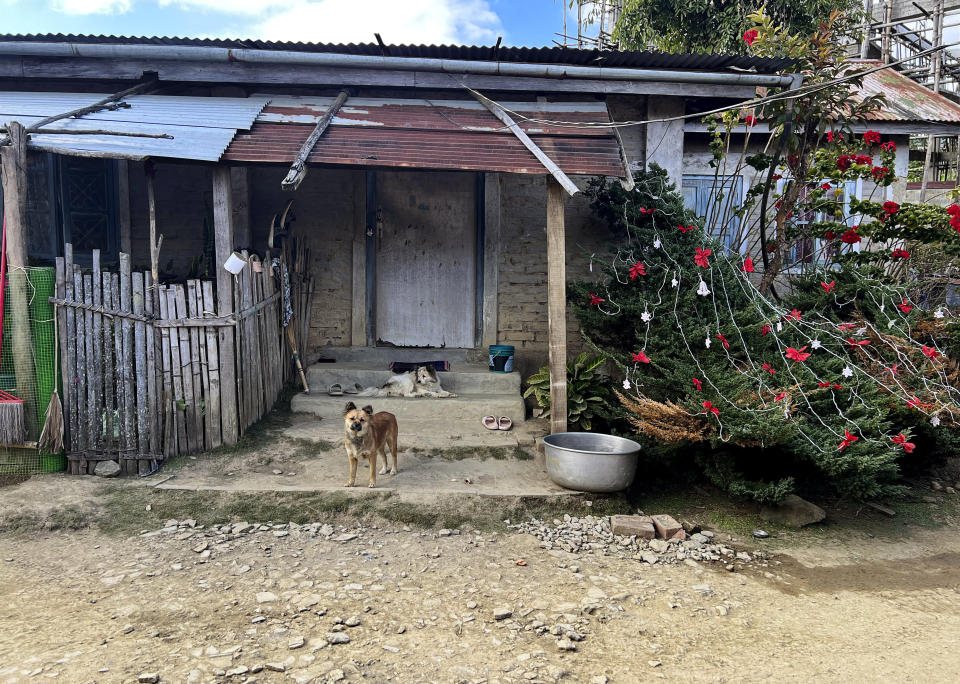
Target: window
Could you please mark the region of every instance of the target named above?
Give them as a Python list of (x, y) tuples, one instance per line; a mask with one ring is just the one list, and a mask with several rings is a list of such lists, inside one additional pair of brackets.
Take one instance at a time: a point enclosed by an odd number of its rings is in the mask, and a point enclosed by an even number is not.
[(722, 239), (728, 250), (736, 250), (739, 241), (738, 236), (741, 220), (733, 212), (741, 206), (743, 199), (743, 178), (738, 176), (688, 175), (682, 177), (682, 192), (685, 206), (704, 220), (708, 234)]
[[(799, 239), (790, 246), (786, 254), (786, 261), (785, 266), (788, 271), (802, 269), (805, 265), (822, 264), (830, 257), (834, 255), (837, 248), (836, 242), (828, 244), (826, 240), (819, 238), (808, 237)], [(804, 226), (810, 223), (825, 221), (840, 220), (848, 214), (850, 199), (858, 196), (858, 185), (856, 181), (846, 181), (840, 186), (833, 185), (834, 188), (840, 187), (841, 191), (842, 212), (836, 216), (821, 212), (806, 212), (798, 216), (793, 217), (793, 224), (797, 226)], [(784, 187), (783, 181), (778, 181), (777, 192), (781, 193)], [(850, 228), (854, 224), (849, 218), (844, 221)], [(859, 244), (853, 246), (854, 251), (859, 251)]]

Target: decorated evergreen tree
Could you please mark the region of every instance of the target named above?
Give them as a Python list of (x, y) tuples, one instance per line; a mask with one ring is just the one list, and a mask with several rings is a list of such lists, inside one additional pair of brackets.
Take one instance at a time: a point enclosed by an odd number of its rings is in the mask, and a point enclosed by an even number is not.
[(595, 260), (596, 281), (572, 283), (568, 295), (589, 345), (615, 362), (622, 374), (621, 399), (639, 432), (658, 443), (678, 445), (709, 443), (712, 448), (701, 461), (707, 475), (731, 493), (774, 502), (792, 490), (796, 473), (813, 473), (844, 495), (869, 498), (897, 492), (898, 463), (917, 448), (912, 436), (918, 431), (947, 430), (958, 426), (960, 392), (954, 387), (956, 369), (937, 340), (951, 320), (944, 310), (925, 311), (879, 270), (859, 270), (853, 263), (835, 264), (807, 274), (781, 302), (761, 294), (751, 257), (725, 252), (722, 244), (706, 235), (661, 168), (637, 174), (633, 192), (598, 180), (590, 186), (594, 211), (623, 237), (607, 257)]

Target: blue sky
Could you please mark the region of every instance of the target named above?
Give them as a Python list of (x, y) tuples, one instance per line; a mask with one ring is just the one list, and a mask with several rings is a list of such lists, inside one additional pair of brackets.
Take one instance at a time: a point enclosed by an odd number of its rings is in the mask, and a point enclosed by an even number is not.
[(0, 30), (4, 33), (78, 33), (128, 35), (155, 35), (197, 37), (238, 37), (321, 42), (372, 42), (374, 32), (380, 32), (387, 43), (447, 43), (492, 44), (500, 34), (509, 45), (548, 45), (562, 26), (563, 0), (0, 0)]

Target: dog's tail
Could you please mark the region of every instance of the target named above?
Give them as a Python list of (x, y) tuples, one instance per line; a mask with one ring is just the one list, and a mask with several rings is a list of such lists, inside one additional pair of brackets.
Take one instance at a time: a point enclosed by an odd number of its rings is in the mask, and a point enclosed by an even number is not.
[(376, 387), (368, 387), (358, 392), (356, 396), (369, 397), (375, 397), (380, 396), (381, 389)]

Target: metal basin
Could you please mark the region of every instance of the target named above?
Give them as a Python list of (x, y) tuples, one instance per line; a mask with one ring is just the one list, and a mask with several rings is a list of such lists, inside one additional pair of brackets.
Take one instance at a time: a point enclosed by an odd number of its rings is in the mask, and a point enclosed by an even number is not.
[(564, 487), (575, 490), (600, 493), (620, 491), (632, 484), (636, 471), (640, 445), (631, 440), (610, 435), (578, 432), (566, 432), (549, 435), (543, 438), (545, 450), (547, 473), (551, 480)]

